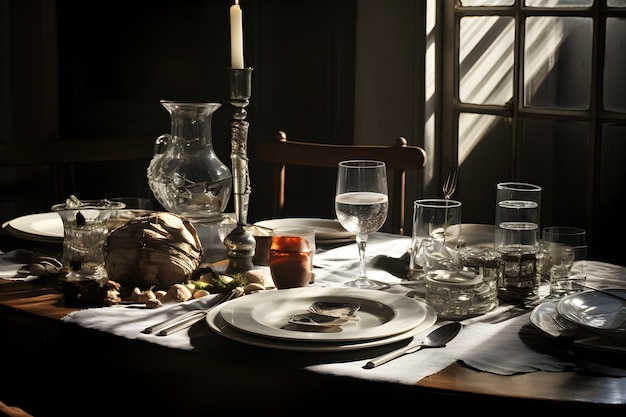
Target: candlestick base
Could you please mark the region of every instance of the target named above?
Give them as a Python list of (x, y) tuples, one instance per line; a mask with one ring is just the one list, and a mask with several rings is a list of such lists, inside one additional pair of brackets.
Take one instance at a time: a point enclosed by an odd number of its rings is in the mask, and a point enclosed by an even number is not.
[(252, 260), (255, 253), (256, 242), (253, 236), (241, 226), (237, 226), (234, 230), (225, 237), (224, 242), (229, 260), (229, 263), (226, 269), (226, 273), (230, 274), (243, 273), (255, 268)]
[(247, 115), (245, 108), (249, 103), (249, 99), (251, 95), (251, 78), (252, 68), (239, 69), (235, 68), (228, 68), (230, 95), (230, 104), (235, 108), (231, 125), (231, 152), (234, 206), (238, 226), (223, 240), (229, 260), (229, 264), (226, 271), (230, 273), (242, 273), (254, 268), (252, 260), (255, 253), (256, 242), (254, 238), (244, 227), (247, 223), (249, 196), (251, 191), (247, 152), (247, 139), (249, 124), (245, 119)]

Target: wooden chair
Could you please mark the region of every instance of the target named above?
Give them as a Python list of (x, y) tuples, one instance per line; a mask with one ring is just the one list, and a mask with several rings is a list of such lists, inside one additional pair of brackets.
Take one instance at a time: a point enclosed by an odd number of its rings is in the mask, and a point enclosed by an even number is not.
[(288, 140), (285, 132), (279, 131), (275, 141), (260, 142), (257, 149), (257, 157), (259, 161), (274, 165), (273, 179), (272, 212), (275, 217), (282, 217), (285, 206), (285, 174), (287, 165), (311, 167), (336, 168), (340, 161), (351, 159), (373, 159), (385, 162), (389, 173), (394, 174), (389, 176), (390, 184), (390, 221), (392, 233), (404, 234), (405, 204), (405, 183), (406, 171), (415, 171), (423, 168), (427, 160), (427, 155), (422, 147), (414, 146), (408, 146), (405, 138), (399, 137), (394, 146), (364, 145), (339, 145), (301, 142)]

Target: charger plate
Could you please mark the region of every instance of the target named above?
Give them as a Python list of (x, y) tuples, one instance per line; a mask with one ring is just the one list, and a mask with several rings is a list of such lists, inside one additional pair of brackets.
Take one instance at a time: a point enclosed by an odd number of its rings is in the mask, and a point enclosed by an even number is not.
[[(220, 309), (221, 318), (232, 327), (244, 332), (268, 338), (305, 342), (350, 342), (372, 340), (391, 336), (410, 331), (429, 317), (429, 311), (424, 304), (405, 296), (375, 290), (348, 288), (305, 287), (288, 289), (265, 291), (239, 298), (225, 304)], [(359, 303), (358, 321), (350, 321), (340, 326), (326, 327), (321, 329), (310, 326), (296, 326), (288, 323), (291, 316), (304, 313), (316, 301), (348, 303)]]
[[(375, 339), (340, 342), (318, 342), (276, 339), (261, 336), (237, 330), (224, 320), (221, 313), (222, 308), (226, 307), (230, 303), (237, 300), (233, 300), (217, 306), (208, 312), (206, 317), (206, 321), (209, 327), (217, 333), (229, 339), (239, 342), (256, 346), (277, 349), (295, 351), (320, 352), (348, 351), (362, 349), (390, 344), (408, 339), (426, 330), (436, 323), (437, 317), (435, 310), (431, 307), (420, 302), (426, 313), (424, 319), (417, 325), (408, 331), (391, 336)], [(250, 297), (248, 295), (242, 298)]]

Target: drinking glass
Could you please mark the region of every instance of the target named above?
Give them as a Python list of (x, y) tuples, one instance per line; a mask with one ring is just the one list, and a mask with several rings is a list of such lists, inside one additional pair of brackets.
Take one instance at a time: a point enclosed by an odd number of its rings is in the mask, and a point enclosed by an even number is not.
[(542, 275), (546, 276), (550, 284), (550, 293), (548, 298), (557, 299), (567, 295), (581, 291), (584, 287), (580, 286), (585, 284), (586, 278), (584, 271), (584, 267), (581, 262), (579, 271), (572, 271), (573, 262), (586, 260), (587, 254), (586, 231), (580, 228), (567, 226), (550, 226), (543, 229), (543, 256)]
[(365, 251), (368, 235), (379, 230), (386, 220), (388, 211), (388, 197), (386, 167), (384, 162), (372, 160), (349, 160), (340, 162), (338, 168), (337, 184), (335, 202), (335, 209), (339, 221), (346, 230), (355, 234), (359, 255), (360, 264), (358, 278), (344, 285), (351, 287), (377, 289), (387, 287), (384, 283), (368, 279), (366, 273)]
[(461, 215), (462, 203), (456, 200), (444, 199), (422, 199), (414, 201), (412, 240), (410, 252), (409, 273), (411, 280), (419, 281), (425, 278), (424, 274), (425, 270), (453, 269), (458, 260), (455, 247), (460, 236), (461, 226)]

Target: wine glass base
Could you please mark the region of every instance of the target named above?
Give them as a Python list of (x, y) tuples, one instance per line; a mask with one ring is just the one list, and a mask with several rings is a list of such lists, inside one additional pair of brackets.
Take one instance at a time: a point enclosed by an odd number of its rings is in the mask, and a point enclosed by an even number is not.
[(391, 286), (386, 283), (374, 280), (366, 279), (358, 279), (351, 281), (347, 282), (343, 285), (353, 288), (370, 289), (377, 289), (375, 290), (391, 288), (389, 287)]

